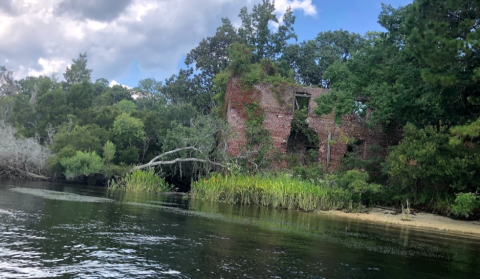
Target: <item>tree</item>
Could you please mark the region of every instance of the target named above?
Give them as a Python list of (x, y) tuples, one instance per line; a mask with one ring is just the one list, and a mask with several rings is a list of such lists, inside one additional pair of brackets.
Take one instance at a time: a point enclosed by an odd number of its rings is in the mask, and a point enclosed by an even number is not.
[(44, 175), (48, 173), (47, 160), (53, 155), (49, 148), (42, 146), (36, 138), (16, 138), (16, 129), (0, 121), (0, 174), (3, 175), (20, 172), (22, 175), (15, 175), (15, 177), (25, 177), (37, 179), (47, 179)]
[(52, 149), (55, 153), (59, 153), (63, 149), (69, 145), (74, 150), (78, 150), (88, 152), (94, 151), (98, 154), (102, 154), (102, 147), (108, 140), (112, 135), (107, 131), (94, 124), (90, 125), (84, 126), (76, 126), (69, 130), (68, 127), (63, 127), (55, 136), (53, 142)]
[(139, 110), (144, 110), (153, 111), (157, 112), (164, 109), (167, 104), (167, 100), (163, 92), (163, 85), (161, 81), (157, 81), (153, 78), (149, 78), (140, 80), (137, 86), (132, 91), (136, 94), (140, 96), (134, 100)]
[(99, 173), (105, 170), (105, 165), (101, 157), (94, 152), (87, 152), (77, 151), (75, 156), (71, 157), (63, 158), (59, 161), (65, 170), (64, 174), (67, 179), (71, 180), (81, 176), (89, 176), (90, 174)]
[(90, 82), (90, 75), (92, 71), (91, 69), (87, 69), (87, 53), (82, 53), (84, 54), (79, 54), (78, 58), (72, 60), (72, 65), (68, 66), (64, 74), (65, 82), (65, 87), (67, 90), (73, 85), (81, 83), (84, 81)]
[(304, 41), (298, 45), (291, 45), (287, 47), (281, 58), (292, 66), (296, 71), (301, 82), (306, 85), (315, 85), (330, 89), (331, 81), (324, 78), (324, 74), (329, 66), (333, 65), (336, 61), (346, 62), (350, 58), (352, 54), (360, 50), (365, 45), (365, 39), (358, 34), (343, 30), (322, 32), (318, 34), (315, 40)]
[(4, 96), (13, 96), (18, 93), (20, 89), (19, 85), (14, 81), (13, 76), (13, 71), (11, 71), (7, 70), (4, 66), (0, 66), (0, 98)]
[(124, 86), (119, 85), (115, 85), (110, 88), (109, 88), (101, 95), (95, 98), (95, 104), (100, 107), (113, 105), (121, 101), (122, 100), (128, 100), (133, 101), (131, 94), (129, 89), (124, 87)]
[[(383, 33), (375, 32), (367, 33), (364, 47), (344, 62), (338, 61), (329, 67), (324, 75), (324, 79), (328, 79), (332, 85), (331, 94), (323, 95), (314, 100), (319, 104), (315, 112), (320, 115), (331, 113), (334, 109), (336, 118), (339, 122), (342, 115), (352, 113), (363, 116), (370, 124), (380, 124), (385, 128), (391, 128), (405, 125), (409, 122), (419, 127), (429, 125), (436, 125), (447, 122), (455, 118), (454, 113), (450, 110), (447, 99), (442, 95), (437, 93), (442, 89), (437, 86), (425, 83), (422, 79), (418, 61), (405, 47), (407, 29), (405, 25), (405, 19), (410, 11), (410, 6), (394, 9), (390, 6), (383, 5), (383, 10), (379, 17), (379, 21), (388, 31)], [(371, 112), (367, 120), (365, 116), (367, 111)]]
[(170, 176), (175, 176), (191, 178), (196, 178), (200, 175), (210, 173), (215, 166), (223, 166), (221, 162), (226, 159), (226, 150), (219, 146), (226, 146), (225, 143), (219, 144), (218, 137), (226, 139), (227, 135), (227, 127), (225, 121), (210, 115), (199, 116), (193, 120), (190, 127), (178, 125), (168, 132), (168, 134), (162, 139), (163, 149), (167, 151), (151, 159), (149, 163), (134, 167), (132, 171), (149, 167), (162, 166), (171, 166), (168, 168)]
[(296, 17), (294, 16), (292, 8), (288, 7), (283, 17), (282, 23), (278, 27), (278, 32), (271, 34), (271, 43), (269, 47), (268, 56), (270, 59), (275, 60), (277, 56), (282, 54), (285, 50), (288, 45), (288, 41), (292, 39), (299, 40), (294, 30), (293, 26), (295, 22)]
[[(291, 8), (288, 8), (283, 18), (283, 22), (281, 24), (274, 13), (275, 9), (274, 1), (266, 0), (262, 0), (262, 3), (254, 6), (251, 13), (248, 13), (248, 9), (245, 7), (241, 9), (239, 16), (242, 23), (238, 31), (240, 42), (253, 49), (254, 59), (253, 63), (258, 63), (264, 58), (275, 60), (280, 53), (286, 49), (289, 39), (297, 39), (297, 36), (295, 35), (293, 25), (295, 21), (295, 17)], [(271, 23), (278, 25), (278, 32), (275, 33), (270, 30), (269, 25)]]
[(475, 178), (480, 176), (480, 157), (477, 152), (463, 145), (452, 145), (448, 143), (449, 138), (448, 129), (443, 126), (439, 128), (429, 126), (419, 129), (411, 124), (404, 126), (404, 137), (398, 146), (393, 147), (386, 161), (386, 169), (391, 177), (392, 196), (408, 198), (418, 204), (433, 206), (440, 200), (460, 192), (475, 192), (480, 186), (480, 181)]
[(222, 18), (222, 26), (218, 27), (214, 36), (202, 40), (196, 48), (191, 50), (186, 56), (185, 63), (188, 66), (195, 64), (195, 69), (201, 71), (208, 79), (212, 79), (215, 75), (219, 73), (227, 67), (229, 62), (228, 55), (228, 48), (234, 43), (239, 41), (239, 38), (237, 34), (237, 30), (232, 26), (231, 21), (227, 18)]
[(262, 0), (262, 3), (254, 6), (252, 10), (251, 17), (253, 26), (255, 31), (254, 36), (254, 40), (256, 48), (255, 56), (256, 58), (256, 62), (258, 62), (262, 59), (267, 57), (270, 58), (268, 52), (271, 41), (271, 33), (268, 25), (270, 21), (278, 23), (278, 20), (274, 14), (275, 9), (274, 2), (270, 2), (270, 0)]
[(37, 100), (35, 107), (35, 118), (30, 120), (30, 125), (35, 123), (35, 132), (41, 135), (45, 135), (45, 128), (50, 125), (54, 127), (57, 127), (67, 120), (67, 113), (69, 110), (67, 103), (66, 95), (61, 87), (58, 87), (53, 90), (49, 90), (45, 92), (39, 92)]
[(85, 80), (83, 82), (72, 85), (66, 95), (67, 97), (67, 104), (74, 109), (78, 109), (83, 110), (89, 108), (93, 104), (94, 93), (92, 83)]
[(112, 131), (115, 137), (114, 139), (118, 146), (124, 147), (133, 146), (143, 141), (144, 137), (144, 126), (142, 122), (138, 119), (132, 117), (126, 113), (121, 113), (115, 120)]
[(177, 105), (189, 103), (193, 104), (196, 96), (199, 92), (198, 83), (196, 83), (190, 78), (193, 73), (193, 69), (191, 68), (186, 70), (181, 69), (178, 75), (173, 75), (169, 78), (165, 80), (165, 85), (162, 87), (162, 91), (165, 97), (170, 101), (172, 105)]
[(407, 36), (407, 49), (413, 53), (415, 58), (419, 60), (422, 78), (427, 84), (431, 84), (440, 88), (441, 95), (445, 98), (446, 104), (457, 116), (452, 122), (458, 121), (460, 125), (467, 121), (480, 116), (480, 32), (480, 5), (479, 1), (457, 0), (443, 0), (439, 1), (425, 0), (417, 0), (413, 4), (406, 22)]
[(137, 105), (134, 102), (127, 100), (124, 99), (116, 104), (117, 107), (121, 109), (120, 110), (126, 113), (130, 113), (136, 110), (137, 109)]

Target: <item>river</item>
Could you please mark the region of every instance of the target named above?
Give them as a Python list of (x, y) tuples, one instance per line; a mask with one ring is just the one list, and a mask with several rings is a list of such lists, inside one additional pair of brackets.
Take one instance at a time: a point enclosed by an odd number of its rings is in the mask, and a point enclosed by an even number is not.
[[(439, 232), (396, 227), (375, 223), (363, 223), (350, 219), (342, 219), (333, 216), (250, 206), (231, 205), (190, 200), (180, 195), (162, 195), (109, 192), (105, 189), (78, 185), (0, 180), (0, 278), (294, 278), (480, 278), (480, 238), (446, 234)], [(344, 232), (347, 226), (351, 232)]]

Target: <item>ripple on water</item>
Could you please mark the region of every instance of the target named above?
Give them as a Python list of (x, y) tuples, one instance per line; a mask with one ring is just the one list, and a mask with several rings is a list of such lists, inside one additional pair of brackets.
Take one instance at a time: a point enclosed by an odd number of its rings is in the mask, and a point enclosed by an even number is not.
[(67, 201), (84, 202), (96, 203), (107, 202), (114, 202), (110, 199), (97, 197), (80, 195), (72, 193), (62, 192), (41, 189), (27, 188), (13, 188), (9, 190), (19, 193), (27, 194), (48, 199), (57, 200)]

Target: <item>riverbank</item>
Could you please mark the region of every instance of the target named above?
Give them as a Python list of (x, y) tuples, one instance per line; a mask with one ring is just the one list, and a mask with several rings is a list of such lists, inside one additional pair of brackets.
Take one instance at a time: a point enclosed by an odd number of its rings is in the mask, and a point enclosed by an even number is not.
[(395, 211), (381, 208), (373, 208), (368, 211), (368, 213), (348, 213), (340, 210), (318, 211), (319, 214), (324, 214), (353, 219), (363, 222), (373, 222), (387, 224), (397, 226), (405, 226), (417, 228), (423, 228), (455, 233), (461, 233), (480, 236), (480, 221), (468, 221), (454, 220), (450, 218), (429, 213), (420, 212), (410, 216), (409, 221), (401, 220), (406, 217), (401, 214), (395, 214)]

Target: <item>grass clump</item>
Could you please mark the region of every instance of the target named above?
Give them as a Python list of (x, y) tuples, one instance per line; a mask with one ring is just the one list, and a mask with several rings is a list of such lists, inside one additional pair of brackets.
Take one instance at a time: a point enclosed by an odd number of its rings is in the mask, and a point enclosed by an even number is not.
[(173, 191), (173, 186), (169, 184), (162, 178), (156, 175), (156, 173), (152, 170), (138, 170), (131, 173), (126, 174), (125, 178), (121, 178), (116, 181), (112, 179), (108, 184), (109, 189), (114, 190), (124, 190), (128, 192), (166, 192)]
[(348, 191), (326, 181), (317, 181), (317, 183), (309, 181), (303, 181), (284, 174), (276, 176), (270, 175), (262, 175), (258, 174), (253, 176), (241, 175), (231, 175), (213, 174), (209, 179), (202, 179), (192, 184), (191, 197), (211, 201), (221, 201), (229, 203), (252, 204), (272, 207), (276, 208), (297, 209), (306, 211), (321, 210), (339, 209), (352, 204), (352, 194)]

